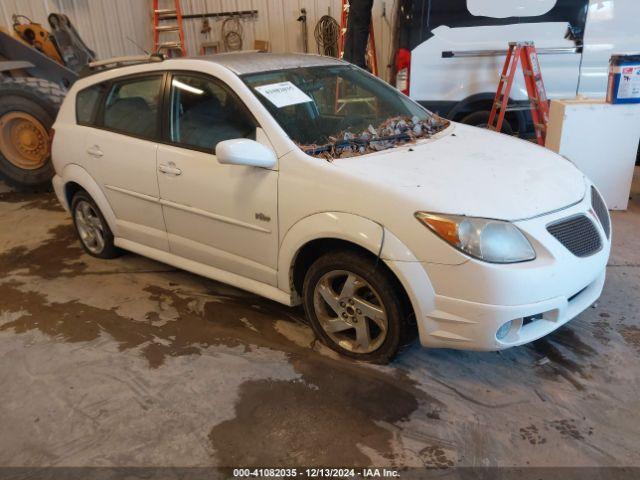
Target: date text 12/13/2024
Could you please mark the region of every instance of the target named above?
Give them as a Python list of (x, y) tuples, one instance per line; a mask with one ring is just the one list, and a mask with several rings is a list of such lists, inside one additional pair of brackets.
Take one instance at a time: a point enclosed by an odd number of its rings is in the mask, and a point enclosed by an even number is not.
[(397, 470), (385, 468), (362, 468), (358, 469), (350, 468), (250, 468), (238, 468), (233, 470), (233, 478), (265, 478), (269, 477), (280, 478), (350, 478), (397, 478), (400, 476)]

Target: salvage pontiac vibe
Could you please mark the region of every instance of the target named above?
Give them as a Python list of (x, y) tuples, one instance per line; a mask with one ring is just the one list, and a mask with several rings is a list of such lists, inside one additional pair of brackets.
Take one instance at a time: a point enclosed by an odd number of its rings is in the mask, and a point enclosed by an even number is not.
[(99, 258), (113, 258), (125, 249), (289, 305), (303, 304), (314, 331), (330, 348), (355, 359), (386, 363), (417, 332), (423, 346), (494, 351), (530, 342), (550, 333), (590, 306), (601, 295), (610, 248), (611, 227), (607, 209), (595, 186), (567, 160), (539, 146), (501, 134), (443, 120), (367, 72), (339, 60), (322, 56), (236, 53), (204, 57), (148, 61), (99, 71), (77, 81), (68, 93), (54, 126), (53, 160), (57, 174), (52, 183), (61, 202), (71, 213), (84, 250)]

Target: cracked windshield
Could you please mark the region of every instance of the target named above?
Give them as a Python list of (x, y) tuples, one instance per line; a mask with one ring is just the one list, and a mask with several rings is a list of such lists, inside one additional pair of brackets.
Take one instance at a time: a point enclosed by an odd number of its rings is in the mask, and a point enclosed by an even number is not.
[(426, 110), (378, 79), (352, 66), (302, 68), (246, 75), (241, 77), (287, 133), (305, 153), (328, 160), (364, 154), (389, 148), (431, 136), (447, 127), (449, 122)]

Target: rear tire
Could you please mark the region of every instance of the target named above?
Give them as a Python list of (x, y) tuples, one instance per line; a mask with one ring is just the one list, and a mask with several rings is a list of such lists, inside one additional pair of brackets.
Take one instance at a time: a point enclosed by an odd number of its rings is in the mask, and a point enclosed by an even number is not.
[(35, 191), (50, 190), (54, 170), (51, 162), (49, 133), (66, 92), (56, 84), (42, 79), (31, 77), (19, 77), (0, 80), (0, 154), (0, 175), (14, 188), (24, 191)]
[(114, 237), (105, 219), (100, 210), (89, 194), (84, 191), (80, 191), (74, 195), (71, 204), (71, 212), (78, 237), (83, 248), (89, 255), (99, 258), (106, 259), (112, 259), (121, 256), (123, 252), (114, 245)]
[[(487, 128), (489, 121), (491, 111), (476, 111), (466, 116), (461, 119), (461, 123), (470, 125), (475, 126), (479, 128)], [(505, 119), (502, 126), (501, 133), (508, 135), (513, 135), (513, 129), (510, 123)]]
[(402, 297), (397, 290), (398, 286), (389, 272), (366, 255), (354, 251), (344, 250), (325, 254), (313, 263), (306, 274), (303, 286), (303, 301), (306, 314), (316, 334), (328, 347), (341, 354), (359, 360), (374, 363), (385, 364), (392, 360), (408, 336), (409, 327)]

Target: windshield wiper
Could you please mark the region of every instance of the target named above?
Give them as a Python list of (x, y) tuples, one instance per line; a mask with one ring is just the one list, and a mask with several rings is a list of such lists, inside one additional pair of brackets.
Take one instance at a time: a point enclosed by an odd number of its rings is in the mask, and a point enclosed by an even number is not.
[(409, 141), (414, 138), (408, 132), (388, 136), (371, 138), (353, 138), (333, 141), (318, 147), (309, 148), (303, 147), (304, 152), (309, 155), (319, 155), (326, 152), (331, 152), (353, 146), (360, 147), (365, 147), (373, 143), (404, 141)]

